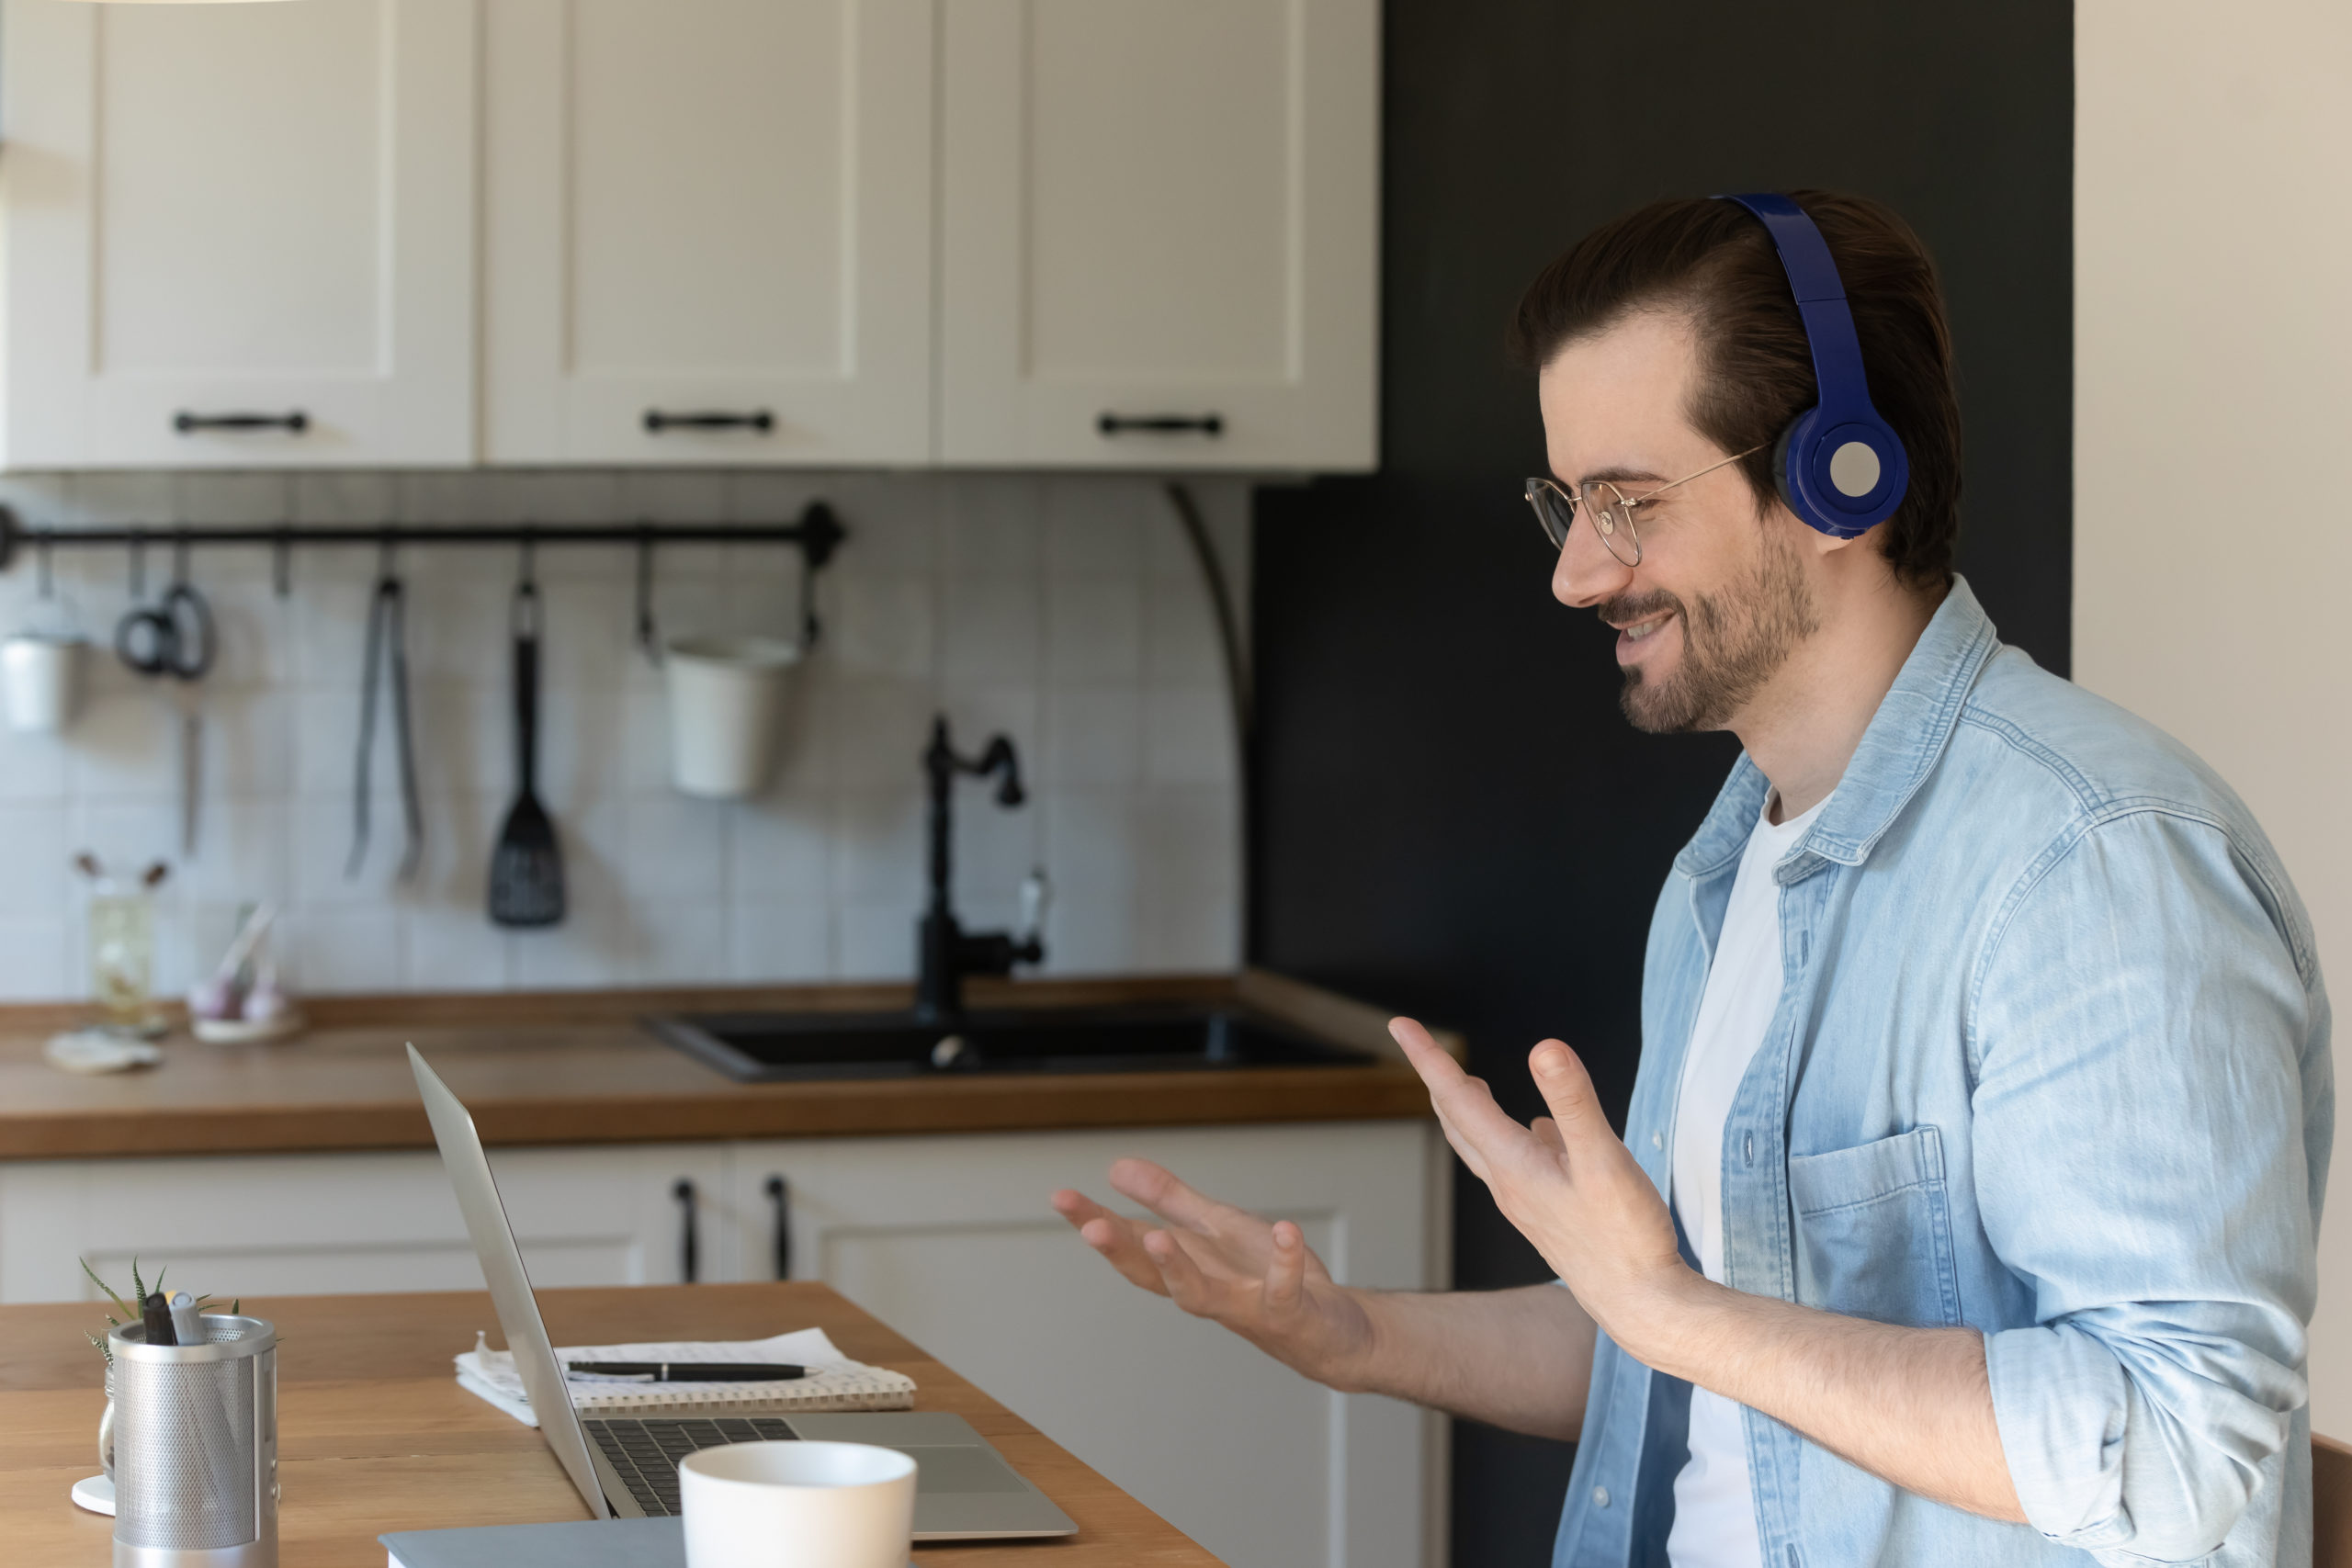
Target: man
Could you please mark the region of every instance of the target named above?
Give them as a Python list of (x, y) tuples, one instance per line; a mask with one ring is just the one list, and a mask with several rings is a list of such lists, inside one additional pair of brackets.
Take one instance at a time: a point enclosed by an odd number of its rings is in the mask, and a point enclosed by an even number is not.
[[(1860, 1564), (2309, 1563), (2311, 1497), (2304, 1359), (2333, 1112), (2327, 1011), (2308, 919), (2260, 829), (2221, 780), (2167, 737), (2007, 649), (1952, 566), (1960, 444), (1944, 316), (1931, 262), (1902, 221), (1868, 200), (1804, 193), (1655, 204), (1591, 234), (1536, 280), (1517, 318), (1537, 379), (1552, 476), (1528, 487), (1555, 545), (1555, 595), (1618, 628), (1625, 714), (1645, 730), (1732, 729), (1746, 750), (1656, 903), (1645, 959), (1642, 1065), (1620, 1143), (1573, 1051), (1547, 1039), (1529, 1057), (1551, 1116), (1520, 1127), (1409, 1019), (1394, 1022), (1454, 1147), (1567, 1287), (1419, 1296), (1337, 1287), (1288, 1222), (1268, 1225), (1138, 1160), (1114, 1168), (1112, 1185), (1160, 1218), (1151, 1229), (1065, 1190), (1055, 1205), (1129, 1280), (1226, 1325), (1309, 1377), (1579, 1444), (1555, 1562), (1715, 1568), (1860, 1568)], [(1833, 306), (1800, 253), (1825, 241), (1850, 308)], [(2253, 520), (2224, 511), (2213, 547), (2259, 547)], [(1815, 403), (1862, 434), (1822, 436)]]

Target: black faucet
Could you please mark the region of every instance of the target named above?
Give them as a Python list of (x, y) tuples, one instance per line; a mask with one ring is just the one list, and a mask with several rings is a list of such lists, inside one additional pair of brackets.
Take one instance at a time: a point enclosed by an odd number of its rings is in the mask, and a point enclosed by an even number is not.
[(1046, 892), (1042, 872), (1034, 872), (1023, 886), (1023, 932), (964, 932), (950, 906), (952, 787), (957, 773), (998, 777), (997, 803), (1010, 809), (1025, 802), (1015, 752), (1009, 738), (997, 734), (977, 759), (959, 756), (950, 741), (947, 719), (939, 716), (922, 760), (929, 783), (929, 899), (918, 929), (919, 976), (914, 1013), (924, 1023), (954, 1024), (963, 1017), (962, 981), (968, 975), (1003, 976), (1017, 963), (1038, 964), (1045, 955), (1039, 931)]

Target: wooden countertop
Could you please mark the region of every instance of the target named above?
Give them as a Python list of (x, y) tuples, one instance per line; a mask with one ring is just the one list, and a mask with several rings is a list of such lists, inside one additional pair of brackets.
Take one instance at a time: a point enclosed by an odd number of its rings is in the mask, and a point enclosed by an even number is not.
[(724, 990), (325, 998), (311, 1003), (311, 1032), (276, 1046), (211, 1046), (175, 1032), (159, 1067), (104, 1077), (75, 1077), (49, 1066), (40, 1051), (48, 1035), (78, 1021), (77, 1009), (0, 1008), (0, 1159), (432, 1147), (402, 1046), (413, 1040), (472, 1111), (487, 1145), (512, 1145), (1407, 1118), (1428, 1115), (1427, 1093), (1386, 1036), (1384, 1011), (1261, 970), (1239, 975), (1106, 981), (973, 982), (973, 1005), (1080, 1006), (1147, 999), (1241, 999), (1331, 1041), (1379, 1054), (1365, 1066), (1054, 1076), (960, 1076), (741, 1085), (657, 1041), (635, 1023), (648, 1012), (747, 1010), (853, 1010), (907, 1007), (907, 987), (836, 986)]
[[(380, 1568), (386, 1555), (376, 1536), (390, 1531), (583, 1519), (588, 1512), (539, 1436), (456, 1385), (449, 1359), (495, 1318), (486, 1292), (247, 1301), (244, 1310), (278, 1326), (282, 1568)], [(688, 1338), (752, 1338), (808, 1326), (821, 1327), (848, 1356), (904, 1371), (917, 1382), (916, 1408), (960, 1414), (1081, 1526), (1062, 1541), (927, 1546), (913, 1552), (920, 1568), (1111, 1568), (1111, 1564), (1217, 1568), (1217, 1559), (949, 1369), (820, 1283), (765, 1283), (537, 1292), (551, 1337), (558, 1345)], [(95, 1432), (104, 1404), (101, 1361), (81, 1333), (102, 1316), (95, 1304), (0, 1306), (0, 1517), (9, 1561), (69, 1568), (111, 1562), (111, 1519), (80, 1511), (67, 1500), (74, 1481), (96, 1472)]]

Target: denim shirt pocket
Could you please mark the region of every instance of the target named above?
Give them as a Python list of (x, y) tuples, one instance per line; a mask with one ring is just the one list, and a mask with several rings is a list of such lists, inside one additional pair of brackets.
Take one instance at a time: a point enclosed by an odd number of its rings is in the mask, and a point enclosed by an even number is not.
[(1955, 1256), (1939, 1131), (1930, 1124), (1855, 1147), (1788, 1158), (1788, 1179), (1796, 1228), (1796, 1289), (1799, 1303), (1840, 1314), (1909, 1326), (1950, 1326), (1962, 1323)]

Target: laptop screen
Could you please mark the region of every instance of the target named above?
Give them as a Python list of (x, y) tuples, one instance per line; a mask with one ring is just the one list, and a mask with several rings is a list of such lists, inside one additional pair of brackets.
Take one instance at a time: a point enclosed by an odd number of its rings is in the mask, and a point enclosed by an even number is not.
[(583, 1430), (571, 1400), (564, 1374), (556, 1359), (474, 1122), (469, 1111), (411, 1043), (407, 1051), (432, 1129), (511, 1352), (542, 1435), (595, 1518), (611, 1518), (611, 1509), (597, 1481)]

